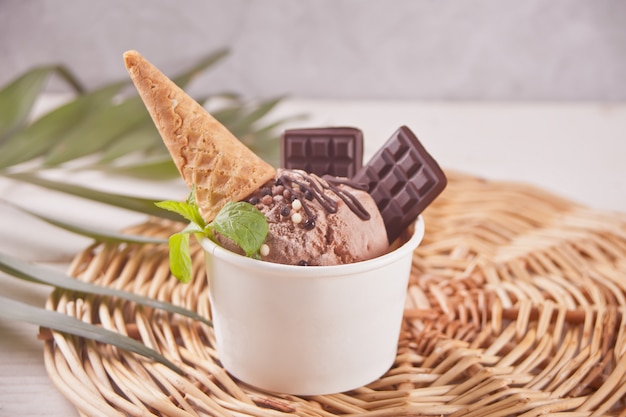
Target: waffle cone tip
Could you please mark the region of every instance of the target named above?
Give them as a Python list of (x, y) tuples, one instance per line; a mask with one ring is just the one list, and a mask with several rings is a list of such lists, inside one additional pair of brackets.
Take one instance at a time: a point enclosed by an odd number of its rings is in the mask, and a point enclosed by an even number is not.
[(130, 51), (126, 51), (123, 55), (126, 68), (129, 69), (135, 65), (141, 57), (141, 56), (137, 51), (133, 50), (128, 50)]

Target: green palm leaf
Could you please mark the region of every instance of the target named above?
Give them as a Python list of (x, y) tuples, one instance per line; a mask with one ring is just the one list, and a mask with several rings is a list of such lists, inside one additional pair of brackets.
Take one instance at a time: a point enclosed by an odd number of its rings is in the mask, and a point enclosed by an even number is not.
[(172, 78), (172, 81), (182, 88), (186, 86), (198, 75), (214, 65), (223, 59), (229, 54), (229, 50), (227, 48), (223, 48), (216, 51), (203, 58), (195, 65), (186, 71)]
[(253, 127), (257, 122), (268, 114), (273, 109), (278, 105), (282, 98), (274, 98), (261, 102), (252, 108), (243, 108), (238, 118), (229, 124), (229, 128), (233, 134), (241, 140), (247, 133), (254, 131)]
[(11, 203), (6, 201), (5, 203), (21, 211), (39, 219), (47, 223), (73, 233), (86, 237), (91, 238), (97, 241), (107, 243), (128, 243), (151, 244), (160, 244), (167, 243), (169, 239), (138, 235), (131, 235), (123, 233), (114, 232), (110, 230), (98, 228), (91, 226), (78, 225), (67, 221), (50, 217)]
[(77, 91), (82, 91), (82, 87), (68, 70), (60, 66), (53, 65), (51, 66), (43, 66), (34, 68), (23, 74), (0, 90), (0, 144), (11, 134), (26, 123), (35, 102), (41, 93), (49, 76), (53, 73), (57, 73), (59, 75)]
[(136, 96), (125, 100), (119, 104), (115, 104), (101, 108), (84, 119), (58, 141), (44, 160), (44, 167), (54, 167), (66, 162), (92, 154), (102, 149), (120, 136), (127, 133), (148, 119), (148, 114), (140, 98)]
[(185, 374), (180, 368), (159, 353), (134, 339), (124, 335), (82, 321), (74, 317), (41, 308), (34, 307), (24, 303), (16, 301), (6, 297), (0, 296), (0, 318), (15, 321), (20, 321), (37, 325), (64, 333), (112, 345), (124, 350), (135, 353), (154, 360), (166, 366), (181, 375)]
[(178, 221), (182, 220), (180, 216), (162, 210), (155, 206), (154, 200), (145, 198), (135, 197), (101, 191), (91, 188), (79, 185), (56, 181), (44, 178), (35, 173), (23, 172), (21, 173), (14, 173), (4, 175), (8, 178), (17, 180), (79, 197), (149, 215)]
[(180, 175), (177, 168), (169, 155), (161, 153), (153, 156), (149, 156), (140, 160), (127, 163), (117, 163), (104, 168), (105, 170), (118, 175), (127, 175), (132, 177), (159, 180), (166, 180), (176, 178)]
[(134, 156), (139, 153), (143, 153), (157, 145), (161, 148), (161, 154), (168, 157), (170, 156), (161, 140), (157, 129), (151, 119), (147, 119), (132, 130), (121, 135), (114, 141), (105, 146), (96, 164), (93, 165), (94, 168), (108, 169), (113, 162), (125, 157)]
[(58, 143), (70, 132), (75, 131), (77, 125), (81, 125), (81, 120), (88, 118), (90, 114), (110, 105), (114, 96), (119, 93), (123, 86), (129, 84), (125, 82), (118, 82), (85, 94), (47, 113), (20, 131), (8, 138), (3, 145), (0, 155), (0, 169), (15, 165), (44, 155)]
[(5, 138), (11, 133), (26, 123), (27, 118), (49, 75), (53, 69), (52, 67), (41, 67), (30, 70), (4, 88), (0, 95), (0, 138)]
[(101, 286), (75, 279), (55, 270), (19, 260), (13, 257), (4, 254), (0, 254), (0, 270), (17, 278), (41, 284), (50, 285), (55, 287), (82, 293), (114, 297), (134, 302), (149, 307), (166, 311), (185, 316), (212, 326), (211, 322), (194, 312), (174, 305), (170, 303), (160, 301), (133, 293), (119, 290), (109, 287)]

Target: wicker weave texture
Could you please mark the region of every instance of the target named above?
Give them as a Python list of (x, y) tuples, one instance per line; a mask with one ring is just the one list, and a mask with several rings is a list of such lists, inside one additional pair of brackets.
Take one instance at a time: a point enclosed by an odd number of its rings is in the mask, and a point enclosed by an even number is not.
[[(43, 349), (48, 373), (59, 390), (86, 416), (355, 416), (370, 417), (395, 416), (626, 416), (626, 214), (601, 212), (572, 203), (538, 188), (516, 183), (494, 182), (449, 172), (449, 187), (425, 213), (426, 237), (415, 253), (397, 359), (390, 372), (372, 384), (347, 393), (313, 397), (299, 397), (262, 392), (231, 378), (220, 365), (211, 327), (120, 300), (55, 291), (46, 307), (133, 337), (164, 354), (186, 372), (185, 377), (131, 353), (83, 339), (51, 333)], [(202, 253), (196, 248), (194, 254), (195, 279), (188, 285), (180, 284), (169, 275), (167, 246), (94, 244), (76, 256), (69, 272), (80, 279), (124, 289), (174, 303), (210, 316)], [(156, 220), (131, 228), (132, 233), (166, 237), (179, 226)]]

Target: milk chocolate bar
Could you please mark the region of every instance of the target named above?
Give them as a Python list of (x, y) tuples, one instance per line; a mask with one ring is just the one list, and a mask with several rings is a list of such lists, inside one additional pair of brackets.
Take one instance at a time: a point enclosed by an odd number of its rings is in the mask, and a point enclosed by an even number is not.
[(363, 151), (363, 135), (360, 129), (349, 127), (326, 127), (320, 128), (290, 129), (285, 131), (281, 138), (281, 167), (291, 169), (301, 169), (319, 176), (328, 175), (351, 178), (362, 167)]
[(370, 193), (376, 202), (384, 220), (388, 237), (391, 244), (443, 190), (447, 183), (446, 176), (437, 163), (428, 153), (410, 129), (403, 125), (391, 137), (386, 143), (357, 174), (353, 177), (353, 181), (368, 184)]

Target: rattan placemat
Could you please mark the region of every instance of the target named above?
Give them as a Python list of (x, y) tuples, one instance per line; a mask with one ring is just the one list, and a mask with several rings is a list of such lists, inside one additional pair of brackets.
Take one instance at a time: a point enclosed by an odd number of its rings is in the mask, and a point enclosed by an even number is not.
[[(313, 397), (299, 397), (262, 392), (234, 380), (222, 369), (213, 345), (213, 332), (209, 326), (117, 300), (57, 291), (50, 297), (47, 307), (131, 336), (162, 353), (186, 371), (186, 378), (138, 356), (106, 345), (53, 333), (43, 349), (48, 373), (59, 390), (74, 404), (81, 415), (182, 416), (438, 416), (626, 416), (626, 252), (626, 214), (593, 211), (529, 185), (489, 181), (449, 172), (449, 187), (425, 213), (426, 237), (415, 253), (397, 359), (392, 369), (377, 382), (347, 393)], [(201, 251), (193, 253), (197, 275), (191, 284), (180, 284), (169, 275), (167, 246), (95, 244), (76, 256), (69, 272), (80, 279), (121, 288), (178, 304), (209, 316), (209, 304)], [(171, 223), (154, 220), (131, 229), (135, 233), (167, 237), (174, 229)]]

